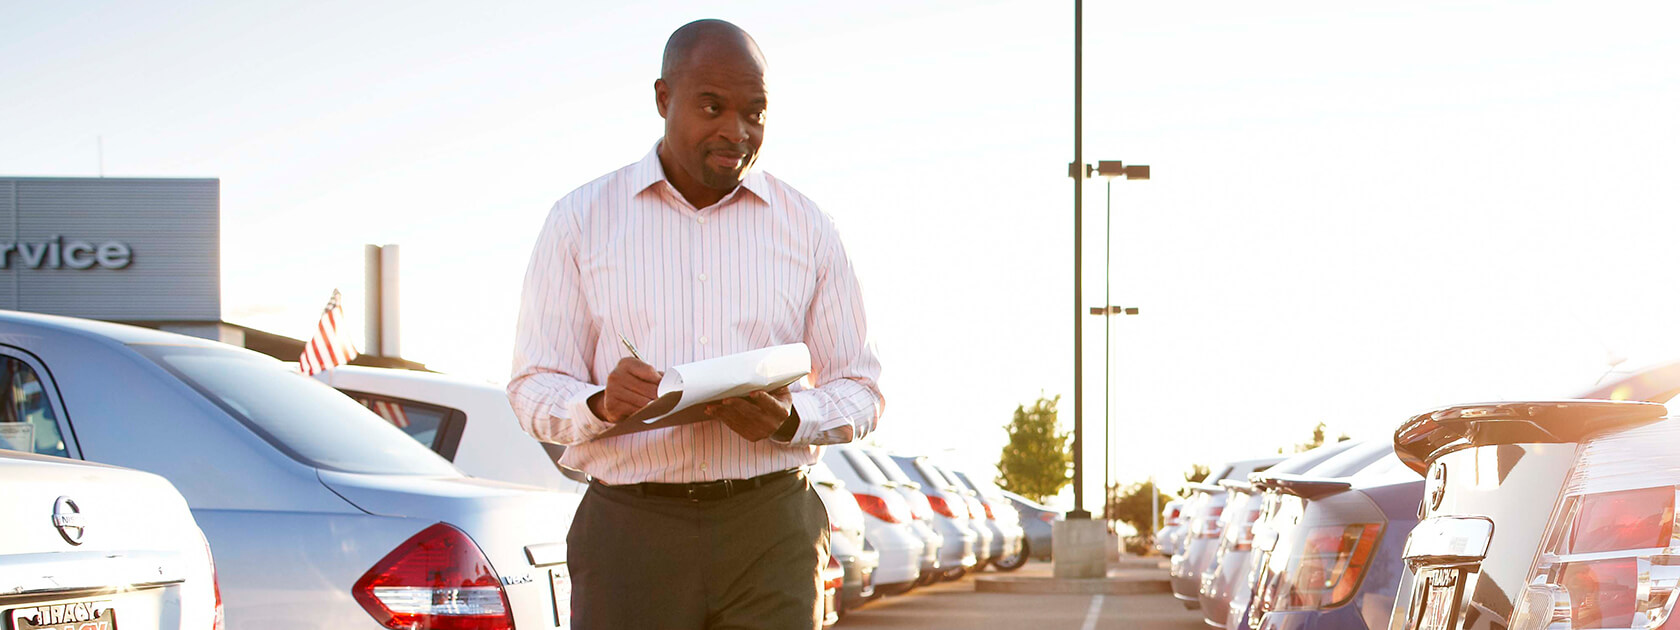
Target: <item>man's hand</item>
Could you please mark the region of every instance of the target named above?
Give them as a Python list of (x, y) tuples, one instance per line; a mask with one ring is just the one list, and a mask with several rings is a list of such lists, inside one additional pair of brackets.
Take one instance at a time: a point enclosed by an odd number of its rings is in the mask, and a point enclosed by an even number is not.
[(768, 438), (791, 416), (792, 398), (788, 388), (784, 387), (771, 392), (755, 392), (748, 396), (727, 399), (706, 405), (703, 411), (709, 416), (723, 421), (728, 427), (747, 440), (757, 442)]
[(649, 365), (633, 357), (624, 357), (608, 376), (605, 390), (590, 397), (587, 403), (596, 416), (609, 423), (615, 423), (643, 408), (657, 397), (659, 383), (663, 375)]

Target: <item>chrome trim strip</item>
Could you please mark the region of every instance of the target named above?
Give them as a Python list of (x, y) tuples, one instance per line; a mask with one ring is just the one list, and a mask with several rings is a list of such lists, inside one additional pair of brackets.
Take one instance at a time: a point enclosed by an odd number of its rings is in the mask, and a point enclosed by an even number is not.
[(567, 563), (567, 547), (565, 543), (543, 543), (526, 546), (525, 551), (529, 562), (535, 567), (544, 567)]
[(1412, 565), (1478, 562), (1485, 558), (1493, 535), (1494, 525), (1490, 518), (1478, 516), (1436, 516), (1421, 521), (1409, 535), (1403, 553), (1405, 560)]
[(139, 552), (75, 551), (22, 554), (0, 556), (0, 595), (26, 595), (149, 588), (181, 583), (187, 580), (186, 564), (181, 554), (172, 552)]

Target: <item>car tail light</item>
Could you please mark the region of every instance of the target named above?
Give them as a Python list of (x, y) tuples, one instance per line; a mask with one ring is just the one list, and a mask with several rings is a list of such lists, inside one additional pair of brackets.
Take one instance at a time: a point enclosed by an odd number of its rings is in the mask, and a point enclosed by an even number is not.
[(1243, 523), (1237, 525), (1234, 539), (1233, 550), (1238, 551), (1252, 551), (1255, 536), (1254, 527), (1261, 515), (1261, 511), (1257, 509), (1246, 510), (1247, 515)]
[(843, 568), (837, 557), (831, 555), (827, 566), (832, 577), (826, 580), (824, 584), (825, 590), (837, 590), (842, 588), (844, 579)]
[(965, 500), (965, 504), (967, 508), (969, 518), (977, 520), (981, 518), (981, 514), (985, 511), (979, 507), (980, 504), (976, 501), (970, 498)]
[(955, 511), (953, 511), (948, 502), (942, 497), (934, 495), (926, 495), (931, 508), (939, 514), (952, 519), (960, 518)]
[(991, 504), (987, 503), (982, 503), (987, 518), (991, 520), (997, 520)]
[(212, 630), (223, 630), (225, 622), (224, 607), (219, 587), (219, 577), (216, 569), (212, 550), (207, 540), (200, 531), (201, 540), (205, 548), (206, 556), (210, 563), (210, 573), (214, 602), (212, 626)]
[(1209, 507), (1207, 513), (1194, 520), (1190, 527), (1190, 533), (1193, 537), (1206, 539), (1217, 538), (1222, 531), (1222, 525), (1220, 521), (1224, 508), (1223, 506)]
[(1054, 522), (1056, 519), (1056, 514), (1049, 512), (1042, 512), (1038, 515), (1040, 520), (1046, 522)]
[(862, 510), (880, 520), (889, 523), (903, 523), (912, 520), (908, 504), (894, 494), (883, 497), (870, 494), (854, 493), (857, 503)]
[(357, 581), (352, 590), (354, 598), (384, 627), (401, 630), (510, 630), (514, 627), (509, 604), (499, 578), (480, 548), (463, 532), (445, 523), (437, 523), (414, 535), (380, 560)]
[(1680, 445), (1680, 422), (1668, 420), (1586, 441), (1579, 452), (1525, 586), (1510, 628), (1517, 630), (1557, 628), (1680, 629), (1680, 616), (1673, 615), (1680, 579), (1680, 539), (1676, 539), (1676, 492), (1680, 490), (1680, 467), (1675, 467), (1673, 454)]
[(1347, 603), (1357, 590), (1370, 564), (1381, 537), (1383, 525), (1373, 523), (1356, 523), (1312, 527), (1307, 528), (1295, 549), (1277, 574), (1263, 579), (1263, 593), (1255, 602), (1257, 613), (1288, 610), (1309, 610), (1333, 608)]

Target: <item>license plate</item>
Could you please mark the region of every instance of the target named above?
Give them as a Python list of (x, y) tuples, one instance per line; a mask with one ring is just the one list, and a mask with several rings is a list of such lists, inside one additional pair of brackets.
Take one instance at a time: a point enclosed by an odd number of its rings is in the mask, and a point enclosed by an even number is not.
[(110, 601), (90, 601), (47, 605), (9, 610), (6, 616), (12, 630), (116, 630), (114, 609)]
[(1424, 589), (1425, 603), (1418, 630), (1450, 630), (1458, 592), (1458, 575), (1456, 570), (1447, 570), (1435, 569), (1426, 573), (1426, 585)]

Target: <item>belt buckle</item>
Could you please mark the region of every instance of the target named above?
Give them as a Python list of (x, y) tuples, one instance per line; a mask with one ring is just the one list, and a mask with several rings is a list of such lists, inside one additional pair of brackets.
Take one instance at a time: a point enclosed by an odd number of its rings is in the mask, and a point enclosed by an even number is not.
[[(699, 502), (704, 500), (728, 498), (734, 495), (733, 480), (725, 479), (708, 482), (703, 482), (688, 485), (685, 489), (686, 497), (690, 502)], [(720, 497), (712, 492), (715, 488), (723, 490)]]

